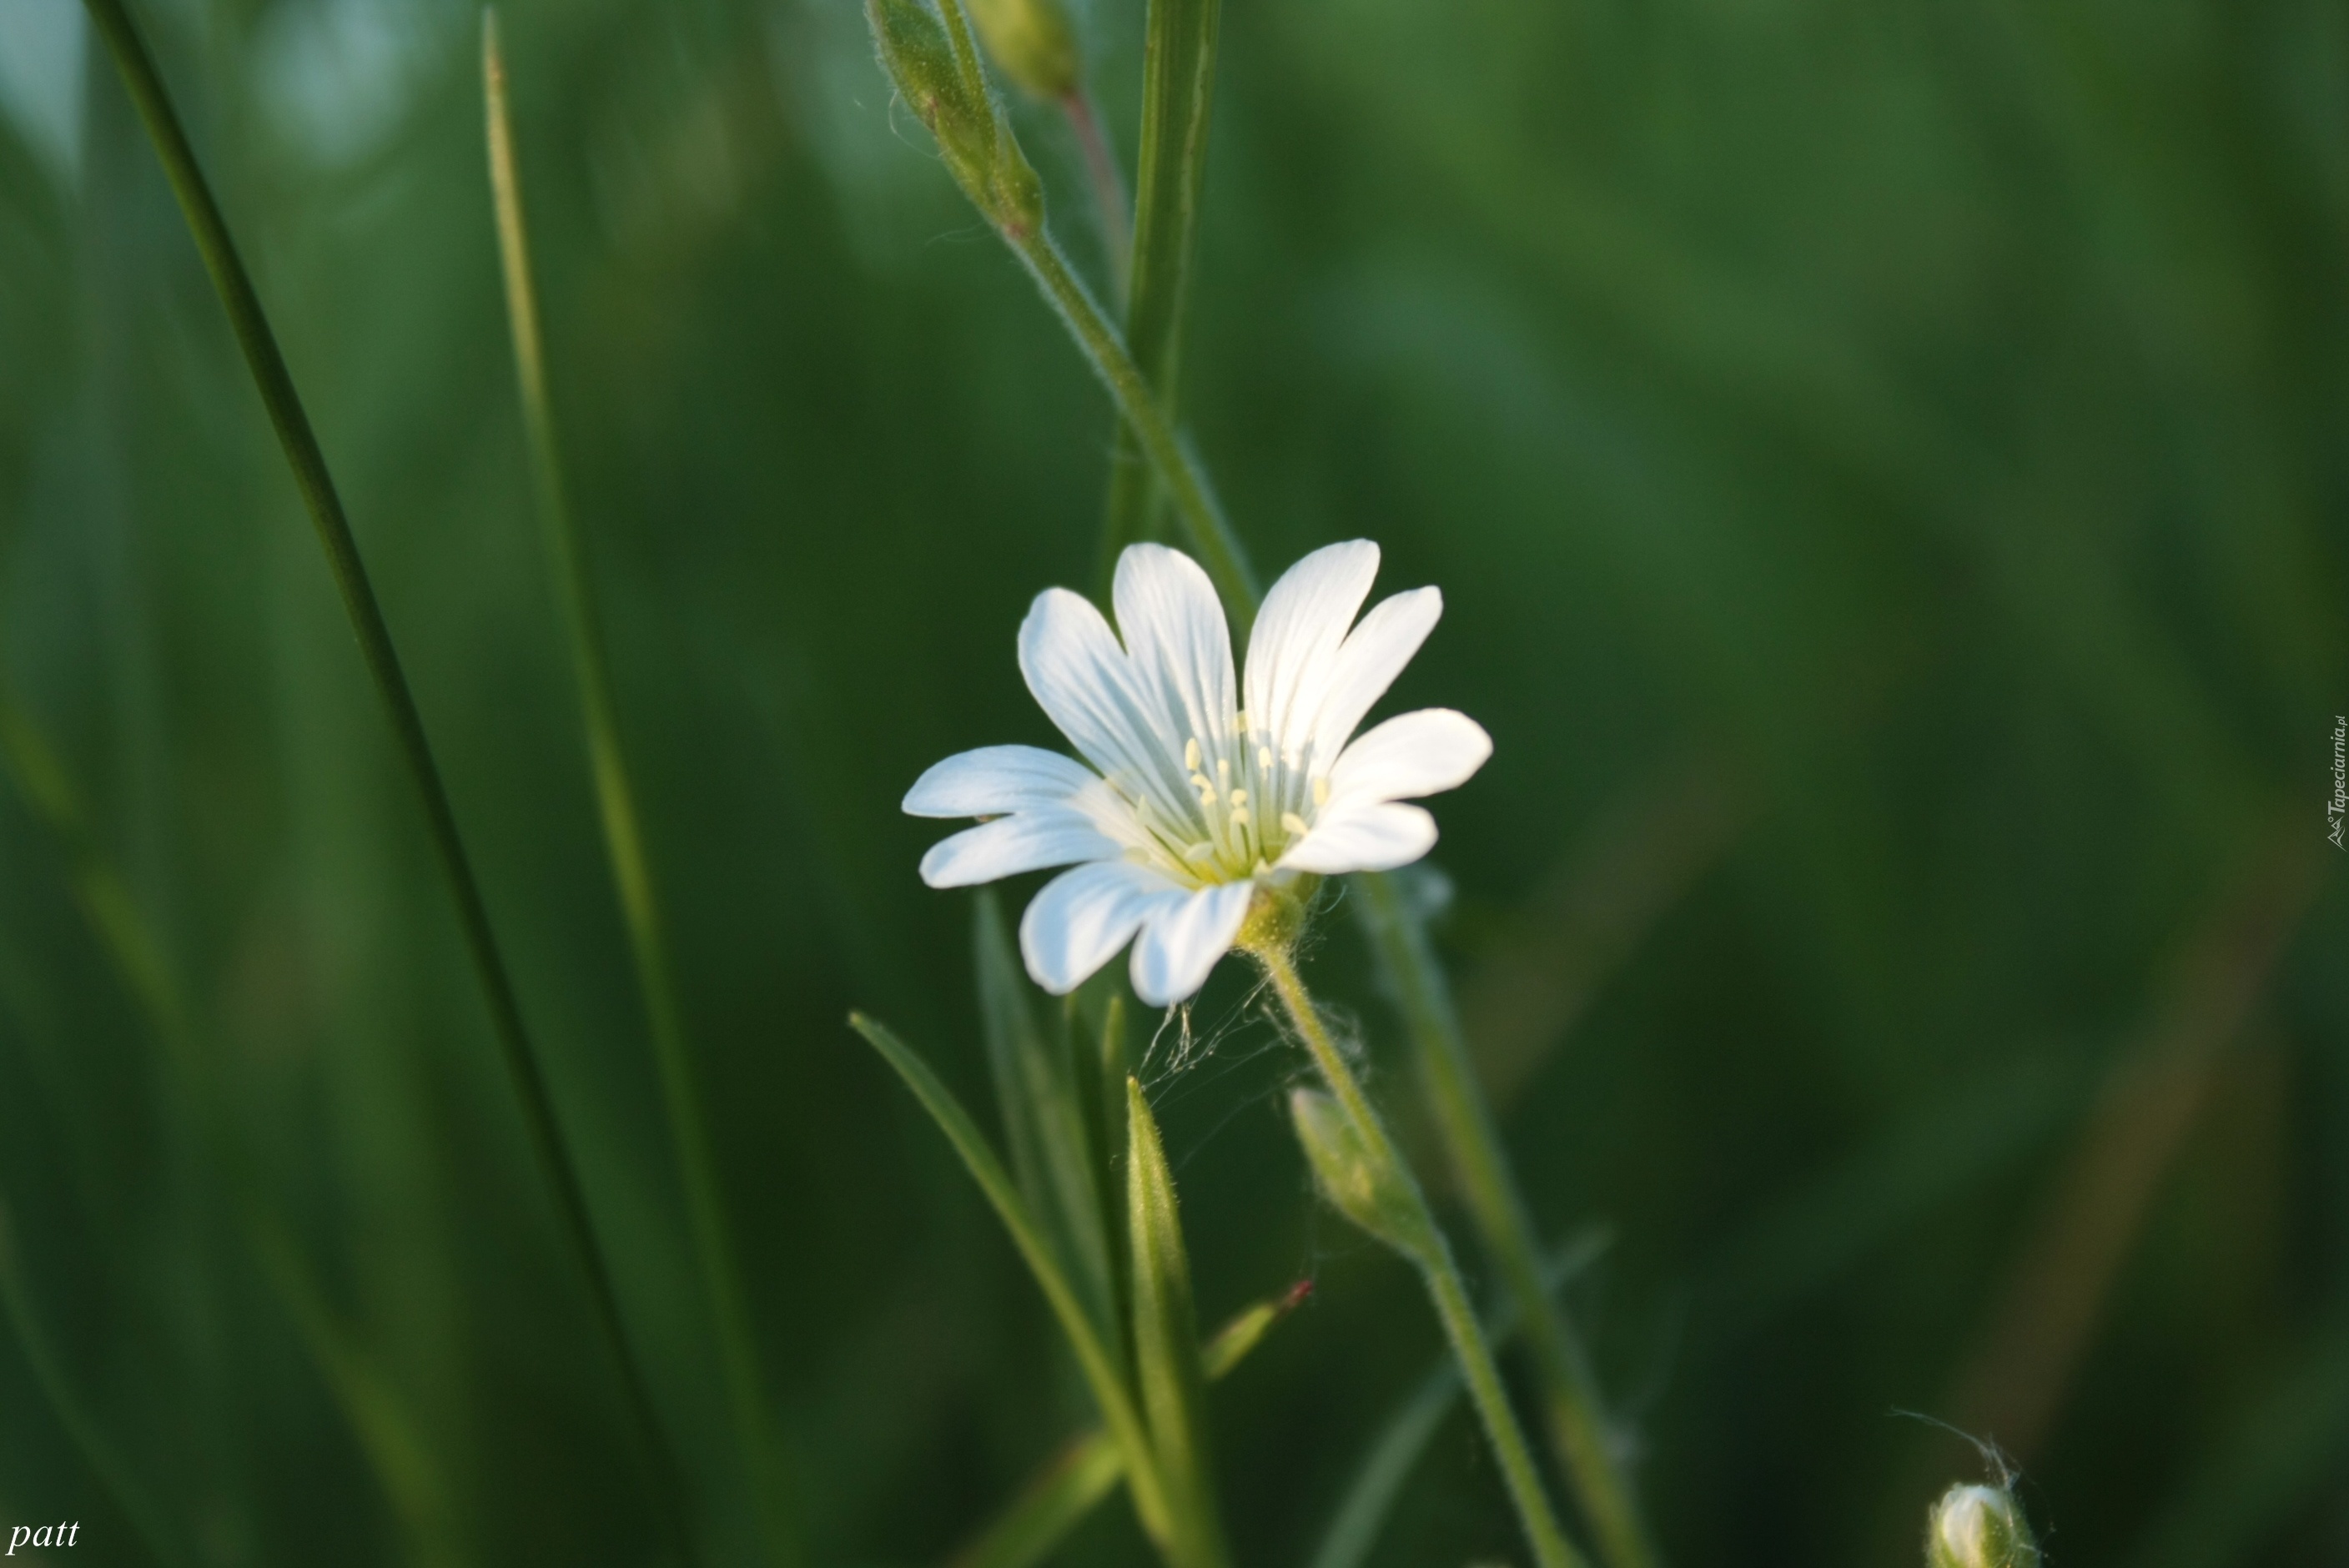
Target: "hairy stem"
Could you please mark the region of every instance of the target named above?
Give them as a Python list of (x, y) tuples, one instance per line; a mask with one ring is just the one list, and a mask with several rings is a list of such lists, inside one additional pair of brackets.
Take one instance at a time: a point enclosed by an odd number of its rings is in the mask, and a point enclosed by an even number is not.
[(1324, 1079), (1346, 1112), (1367, 1156), (1383, 1168), (1396, 1188), (1408, 1193), (1416, 1212), (1414, 1227), (1428, 1238), (1423, 1247), (1400, 1249), (1420, 1271), (1495, 1455), (1537, 1563), (1543, 1568), (1581, 1568), (1583, 1559), (1567, 1539), (1541, 1482), (1529, 1445), (1506, 1395), (1490, 1345), (1445, 1238), (1426, 1206), (1422, 1190), (1310, 996), (1286, 946), (1276, 943), (1250, 947), (1296, 1032), (1303, 1039)]
[(1237, 631), (1244, 636), (1258, 596), (1252, 571), (1211, 490), (1203, 469), (1176, 433), (1116, 329), (1048, 235), (1040, 232), (1007, 238), (1040, 284), (1109, 390), (1157, 474), (1203, 565), (1239, 622)]
[(695, 1558), (681, 1480), (623, 1321), (611, 1274), (594, 1228), (577, 1169), (554, 1112), (549, 1090), (420, 716), (326, 460), (243, 263), (148, 49), (122, 0), (85, 0), (158, 154), (227, 315), (319, 537), (361, 651), (423, 810), (428, 835), (454, 903), (464, 942), (484, 993), (492, 1029), (521, 1105), (531, 1146), (555, 1198), (558, 1219), (586, 1279), (595, 1316), (621, 1373), (630, 1410), (657, 1471), (657, 1497), (687, 1558)]
[(1611, 1442), (1600, 1388), (1570, 1320), (1545, 1283), (1532, 1222), (1510, 1172), (1505, 1150), (1480, 1088), (1438, 964), (1392, 876), (1366, 872), (1355, 878), (1363, 917), (1406, 1025), (1417, 1072), (1461, 1192), (1519, 1316), (1540, 1377), (1550, 1435), (1609, 1568), (1651, 1568), (1657, 1559), (1638, 1511), (1636, 1496)]

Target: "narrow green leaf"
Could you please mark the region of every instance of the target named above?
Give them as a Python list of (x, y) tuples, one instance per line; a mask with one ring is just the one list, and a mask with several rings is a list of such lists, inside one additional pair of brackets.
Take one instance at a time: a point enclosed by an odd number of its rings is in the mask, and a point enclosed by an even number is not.
[(1133, 1266), (1133, 1339), (1143, 1408), (1164, 1478), (1174, 1529), (1171, 1554), (1178, 1568), (1219, 1568), (1229, 1560), (1218, 1522), (1206, 1445), (1204, 1375), (1174, 1187), (1154, 1118), (1136, 1079), (1127, 1078), (1129, 1234)]
[(1117, 1362), (1092, 1321), (1056, 1251), (1011, 1177), (965, 1109), (921, 1057), (884, 1026), (862, 1013), (851, 1013), (848, 1022), (899, 1075), (951, 1144), (1007, 1229), (1060, 1324), (1108, 1428), (1124, 1454), (1136, 1511), (1154, 1540), (1168, 1540), (1169, 1517), (1158, 1463), (1139, 1410), (1126, 1387)]
[[(1097, 1429), (1080, 1435), (1049, 1460), (1011, 1503), (950, 1560), (950, 1568), (1028, 1568), (1046, 1557), (1109, 1491), (1123, 1473), (1123, 1459), (1108, 1434)], [(1268, 1333), (1310, 1295), (1310, 1281), (1300, 1281), (1288, 1291), (1247, 1307), (1229, 1321), (1200, 1350), (1206, 1378), (1218, 1381), (1260, 1344)]]
[(1088, 1105), (1092, 1052), (1076, 1048), (1065, 1014), (1051, 1035), (1039, 1025), (1028, 981), (1015, 952), (994, 890), (986, 888), (976, 900), (975, 951), (984, 1031), (1016, 1175), (1022, 1191), (1053, 1240), (1094, 1323), (1112, 1349), (1120, 1344), (1106, 1169), (1096, 1140), (1097, 1109)]

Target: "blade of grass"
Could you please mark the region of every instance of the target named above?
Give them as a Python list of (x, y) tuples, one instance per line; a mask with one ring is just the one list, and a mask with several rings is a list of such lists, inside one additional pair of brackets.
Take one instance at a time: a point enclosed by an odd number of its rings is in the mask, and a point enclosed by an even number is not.
[(482, 13), (482, 62), (490, 175), (517, 374), (544, 542), (564, 614), (606, 855), (628, 937), (704, 1291), (714, 1325), (730, 1408), (768, 1562), (785, 1565), (802, 1559), (784, 1458), (771, 1417), (748, 1295), (724, 1201), (691, 1046), (677, 991), (658, 892), (641, 827), (584, 541), (569, 504), (544, 364), (543, 345), (506, 92), (506, 77), (494, 7)]
[(861, 1013), (851, 1013), (848, 1022), (898, 1074), (947, 1138), (997, 1213), (1045, 1296), (1074, 1353), (1101, 1415), (1124, 1456), (1136, 1511), (1154, 1541), (1168, 1541), (1170, 1522), (1164, 1486), (1143, 1419), (1114, 1357), (1093, 1325), (1040, 1224), (968, 1113), (922, 1058), (882, 1024)]
[(179, 1568), (197, 1561), (77, 1395), (36, 1316), (17, 1264), (7, 1206), (0, 1200), (0, 1315), (5, 1315), (36, 1383), (61, 1425), (118, 1509), (129, 1521), (151, 1556), (168, 1568)]
[(94, 832), (81, 794), (40, 727), (0, 678), (0, 768), (65, 851), (69, 884), (98, 942), (161, 1049), (167, 1068), (194, 1109), (200, 1146), (227, 1184), (244, 1240), (288, 1316), (402, 1525), (418, 1543), (447, 1561), (456, 1555), (458, 1536), (449, 1485), (399, 1394), (330, 1306), (325, 1291), (233, 1140), (178, 980), (131, 891)]
[[(1181, 329), (1196, 238), (1220, 15), (1220, 0), (1151, 0), (1147, 15), (1143, 90), (1131, 260), (1126, 285), (1125, 339), (1138, 370), (1170, 420), (1176, 406)], [(1151, 535), (1159, 492), (1134, 427), (1121, 421), (1112, 446), (1098, 575), (1104, 599), (1119, 552), (1128, 544)]]
[(1029, 1202), (1054, 1237), (1097, 1326), (1112, 1347), (1120, 1346), (1112, 1243), (1105, 1211), (1106, 1161), (1099, 1159), (1073, 1058), (1068, 1016), (1056, 1039), (1040, 1026), (1028, 991), (1029, 984), (1013, 949), (999, 900), (988, 888), (975, 900), (974, 942), (983, 1024), (1017, 1177)]
[(1511, 1173), (1496, 1128), (1481, 1092), (1442, 970), (1418, 917), (1392, 873), (1366, 873), (1355, 877), (1356, 901), (1405, 1022), (1418, 1078), (1461, 1193), (1525, 1328), (1540, 1378), (1549, 1434), (1606, 1561), (1614, 1568), (1651, 1568), (1657, 1560), (1604, 1405), (1603, 1393), (1579, 1336), (1542, 1281), (1533, 1221)]
[[(949, 1568), (1029, 1568), (1047, 1556), (1114, 1487), (1123, 1472), (1123, 1460), (1110, 1434), (1097, 1428), (1071, 1439), (1041, 1467), (1006, 1509), (949, 1559)], [(1231, 1319), (1200, 1348), (1199, 1357), (1207, 1380), (1219, 1381), (1262, 1342), (1267, 1334), (1310, 1295), (1310, 1282), (1300, 1282), (1278, 1296), (1257, 1303)]]
[(687, 1561), (697, 1559), (680, 1474), (626, 1332), (609, 1268), (595, 1233), (577, 1169), (566, 1141), (422, 720), (326, 460), (243, 263), (147, 46), (122, 0), (85, 0), (149, 135), (233, 329), (316, 529), (424, 815), (428, 835), (455, 904), (463, 940), (485, 995), (492, 1029), (522, 1109), (531, 1147), (554, 1196), (557, 1216), (588, 1284), (595, 1317), (619, 1369), (631, 1414), (653, 1467), (656, 1499)]
[[(1402, 1487), (1462, 1391), (1456, 1363), (1449, 1356), (1438, 1359), (1383, 1425), (1335, 1511), (1309, 1568), (1358, 1568), (1365, 1562)], [(1586, 1232), (1568, 1240), (1550, 1255), (1542, 1270), (1544, 1288), (1554, 1294), (1605, 1251), (1607, 1238), (1597, 1232)], [(1496, 1347), (1506, 1345), (1519, 1326), (1516, 1301), (1510, 1297), (1490, 1319), (1488, 1332)]]
[(1195, 1319), (1188, 1265), (1174, 1185), (1156, 1125), (1137, 1079), (1127, 1078), (1129, 1237), (1132, 1257), (1133, 1341), (1143, 1407), (1160, 1463), (1174, 1529), (1172, 1560), (1182, 1568), (1224, 1568), (1230, 1557), (1223, 1535), (1207, 1447), (1204, 1372)]

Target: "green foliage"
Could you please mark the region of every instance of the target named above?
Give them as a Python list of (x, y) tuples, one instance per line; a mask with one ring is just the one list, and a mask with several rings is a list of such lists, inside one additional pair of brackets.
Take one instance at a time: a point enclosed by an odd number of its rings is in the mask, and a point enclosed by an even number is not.
[[(1436, 808), (1449, 893), (1416, 885), (1538, 1234), (1597, 1220), (1619, 1239), (1568, 1296), (1616, 1413), (1636, 1434), (1637, 1477), (1667, 1562), (1802, 1567), (1913, 1562), (1947, 1441), (1887, 1408), (1967, 1423), (1960, 1387), (2038, 1220), (2106, 1102), (2174, 1012), (2183, 954), (2251, 997), (2116, 1264), (2038, 1451), (2023, 1457), (2059, 1560), (2277, 1568), (2323, 1560), (2341, 1532), (2340, 1324), (2349, 1279), (2349, 1010), (2343, 879), (2323, 838), (2331, 729), (2349, 691), (2349, 60), (2338, 6), (2309, 0), (1937, 4), (1281, 0), (1223, 14), (1180, 348), (1181, 431), (1257, 561), (1374, 536), (1387, 552), (1381, 589), (1440, 583), (1448, 609), (1389, 708), (1462, 707), (1493, 731), (1493, 762)], [(0, 1335), (0, 1520), (80, 1512), (85, 1553), (136, 1560), (139, 1528), (90, 1453), (109, 1454), (192, 1567), (414, 1562), (428, 1554), (265, 1270), (204, 1139), (198, 1083), (334, 1322), (407, 1409), (469, 1562), (646, 1563), (664, 1549), (637, 1438), (486, 1022), (412, 789), (233, 331), (102, 46), (53, 0), (0, 0), (0, 663), (176, 984), (200, 1076), (171, 1068), (117, 957), (80, 906), (82, 856), (33, 800), (0, 790), (0, 1183), (40, 1365)], [(570, 496), (601, 598), (648, 863), (657, 871), (771, 1408), (798, 1470), (811, 1560), (936, 1561), (1097, 1417), (1050, 1307), (936, 1129), (838, 1024), (865, 1005), (928, 1048), (1017, 1172), (988, 1060), (964, 901), (924, 889), (898, 799), (922, 767), (961, 747), (1059, 743), (1013, 663), (1026, 604), (1092, 573), (1116, 409), (943, 168), (856, 10), (814, 0), (515, 0), (502, 10)], [(627, 933), (616, 906), (533, 500), (482, 166), (476, 15), (351, 0), (138, 1), (331, 466), (539, 1044), (634, 1340), (717, 1562), (757, 1550)], [(1371, 1441), (1439, 1349), (1414, 1281), (1315, 1196), (1285, 1104), (1298, 1068), (1221, 976), (1185, 1020), (1132, 1014), (1128, 1055), (1089, 1078), (1097, 1147), (1123, 1148), (1125, 1077), (1147, 1088), (1181, 1189), (1193, 1286), (1207, 1321), (1305, 1272), (1316, 1305), (1211, 1391), (1219, 1497), (1241, 1563), (1307, 1562)], [(1437, 1423), (1369, 1543), (1368, 1568), (1519, 1556), (1505, 1498), (1464, 1418)], [(1316, 994), (1361, 1023), (1370, 1088), (1433, 1181), (1412, 1071), (1342, 903), (1310, 952)], [(1112, 146), (1143, 141), (1141, 4), (1085, 8), (1089, 72)], [(1113, 300), (1081, 224), (1082, 181), (1055, 110), (1006, 104), (1074, 268)], [(2305, 912), (2207, 946), (2241, 867), (2305, 843), (2316, 891)], [(1152, 1547), (1123, 1505), (1096, 1508), (1056, 1548), (1069, 1568), (1145, 1561)], [(1488, 1308), (1500, 1298), (1453, 1193), (1430, 1191)], [(1657, 805), (1702, 782), (1729, 803), (1699, 822)], [(1103, 996), (1089, 994), (1071, 1037), (1099, 1046)]]

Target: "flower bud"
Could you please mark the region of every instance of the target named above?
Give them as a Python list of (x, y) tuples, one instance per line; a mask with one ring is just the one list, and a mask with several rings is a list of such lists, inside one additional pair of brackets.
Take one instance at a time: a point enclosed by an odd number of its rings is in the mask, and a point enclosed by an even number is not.
[(1379, 1159), (1344, 1109), (1330, 1093), (1299, 1087), (1290, 1096), (1292, 1121), (1323, 1198), (1365, 1232), (1410, 1256), (1423, 1257), (1435, 1243), (1423, 1200), (1391, 1160)]
[(965, 193), (989, 221), (1016, 238), (1034, 232), (1042, 220), (1042, 188), (974, 62), (967, 70), (938, 16), (921, 0), (866, 0), (866, 10), (883, 64), (901, 97), (935, 137), (943, 161)]
[(1974, 1484), (1953, 1485), (1936, 1503), (1929, 1518), (1926, 1554), (1927, 1568), (2039, 1568), (2041, 1557), (2026, 1520), (2012, 1493), (2003, 1488)]
[(1023, 92), (1048, 102), (1063, 99), (1081, 90), (1082, 66), (1076, 36), (1070, 16), (1060, 0), (969, 0), (970, 17), (991, 60)]

